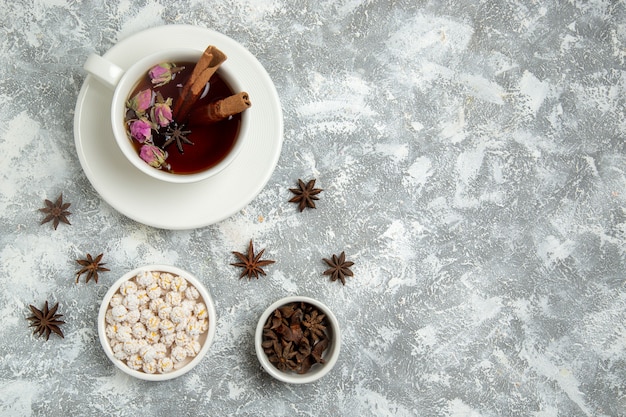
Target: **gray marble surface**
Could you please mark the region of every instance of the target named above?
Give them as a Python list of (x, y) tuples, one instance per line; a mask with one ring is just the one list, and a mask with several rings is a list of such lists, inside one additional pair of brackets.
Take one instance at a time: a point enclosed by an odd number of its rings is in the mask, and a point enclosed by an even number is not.
[[(0, 345), (0, 416), (186, 415), (481, 416), (626, 416), (626, 129), (625, 114), (626, 6), (622, 0), (334, 1), (297, 0), (141, 1), (0, 0), (0, 310), (3, 324)], [(145, 226), (119, 214), (99, 197), (83, 172), (74, 147), (73, 124), (75, 102), (85, 77), (82, 64), (90, 52), (104, 53), (117, 42), (143, 30), (165, 24), (189, 24), (214, 29), (240, 42), (260, 60), (275, 83), (284, 110), (285, 136), (280, 160), (267, 186), (244, 209), (220, 223), (194, 230), (168, 231)], [(109, 362), (99, 344), (96, 327), (98, 305), (109, 286), (128, 269), (148, 263), (170, 263), (199, 275), (215, 299), (219, 318), (215, 342), (201, 364), (189, 374), (166, 383), (147, 383), (124, 376)], [(294, 294), (313, 296), (331, 307), (342, 325), (343, 345), (338, 364), (324, 379), (304, 387), (279, 383), (263, 372), (254, 354), (253, 331), (260, 313), (277, 298)], [(28, 304), (41, 306), (45, 300), (59, 302), (65, 338), (36, 339), (27, 325)], [(244, 251), (250, 238), (276, 262), (260, 280), (239, 280), (231, 251)], [(297, 178), (314, 179), (324, 191), (315, 209), (299, 213), (289, 199)], [(87, 253), (101, 253), (110, 270), (95, 284), (75, 283), (76, 262)], [(355, 276), (343, 286), (323, 276), (323, 258), (344, 250), (354, 263)], [(39, 225), (44, 198), (54, 199), (61, 193), (71, 205), (70, 225)]]

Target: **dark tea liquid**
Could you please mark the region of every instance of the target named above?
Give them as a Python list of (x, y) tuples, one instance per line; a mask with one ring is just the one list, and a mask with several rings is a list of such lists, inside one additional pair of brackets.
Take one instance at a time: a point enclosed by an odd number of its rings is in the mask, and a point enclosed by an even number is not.
[[(192, 174), (205, 170), (214, 166), (224, 159), (234, 146), (239, 132), (241, 121), (241, 113), (227, 119), (207, 125), (195, 124), (193, 118), (185, 120), (174, 120), (173, 123), (184, 124), (183, 130), (188, 130), (192, 132), (185, 136), (195, 145), (183, 144), (183, 153), (179, 152), (175, 141), (163, 149), (169, 153), (165, 163), (170, 165), (169, 172), (180, 174)], [(133, 97), (142, 90), (151, 89), (155, 92), (159, 91), (164, 98), (172, 98), (174, 102), (182, 99), (180, 95), (183, 86), (189, 78), (196, 63), (192, 62), (175, 62), (178, 67), (185, 67), (182, 71), (178, 72), (173, 80), (161, 87), (153, 87), (148, 74), (139, 82), (129, 97)], [(219, 70), (210, 78), (208, 93), (194, 104), (189, 114), (196, 108), (225, 98), (235, 94), (231, 88), (221, 76)], [(156, 132), (152, 130), (154, 145), (161, 147), (166, 142), (165, 133), (168, 127), (162, 127)], [(129, 137), (138, 153), (141, 144)]]

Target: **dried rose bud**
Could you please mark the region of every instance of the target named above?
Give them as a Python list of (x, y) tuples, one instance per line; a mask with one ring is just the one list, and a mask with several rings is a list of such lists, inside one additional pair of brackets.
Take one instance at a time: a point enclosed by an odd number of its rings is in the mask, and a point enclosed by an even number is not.
[(130, 129), (131, 137), (138, 141), (139, 143), (143, 143), (152, 138), (152, 124), (146, 119), (142, 119), (134, 120), (130, 125)]
[(168, 98), (166, 101), (161, 103), (157, 102), (153, 108), (152, 119), (155, 123), (162, 127), (166, 127), (171, 123), (173, 119), (171, 107), (172, 99)]
[(158, 147), (150, 144), (146, 144), (141, 147), (139, 155), (143, 160), (151, 166), (155, 168), (161, 168), (164, 163), (167, 156), (167, 152)]
[(131, 109), (140, 114), (145, 112), (153, 103), (153, 94), (150, 89), (146, 89), (141, 91), (128, 101), (127, 106)]
[(175, 64), (167, 63), (162, 63), (157, 65), (150, 69), (148, 73), (152, 83), (155, 87), (161, 86), (167, 83), (172, 80), (174, 72), (171, 70), (176, 68)]

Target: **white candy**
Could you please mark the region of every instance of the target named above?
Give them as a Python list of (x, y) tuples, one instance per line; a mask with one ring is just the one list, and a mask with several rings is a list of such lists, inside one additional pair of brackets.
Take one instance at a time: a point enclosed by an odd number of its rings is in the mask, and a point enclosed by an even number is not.
[(196, 300), (198, 297), (199, 299), (199, 294), (198, 290), (194, 287), (193, 286), (189, 286), (185, 291), (184, 293), (186, 298), (190, 300)]
[(175, 332), (175, 326), (174, 324), (171, 320), (167, 319), (163, 319), (165, 320), (161, 320), (159, 327), (160, 330), (162, 335), (165, 336), (171, 334)]
[(160, 332), (156, 331), (150, 331), (146, 334), (146, 338), (145, 339), (148, 343), (153, 344), (158, 342), (160, 338)]
[(147, 331), (143, 323), (135, 323), (132, 328), (132, 333), (134, 337), (138, 339), (142, 339), (146, 337)]
[(170, 314), (170, 318), (173, 323), (177, 324), (186, 319), (190, 315), (188, 311), (187, 311), (181, 306), (176, 306), (174, 307), (173, 307)]
[(169, 357), (165, 357), (163, 358), (158, 360), (157, 362), (157, 366), (158, 372), (162, 373), (166, 373), (171, 371), (173, 368), (173, 362)]
[(172, 291), (169, 292), (165, 294), (165, 302), (168, 304), (172, 306), (178, 306), (180, 305), (182, 301), (182, 297), (181, 293)]
[(155, 282), (156, 280), (154, 276), (152, 271), (142, 271), (137, 275), (136, 280), (139, 285), (145, 288), (149, 286)]
[(168, 319), (170, 316), (170, 312), (171, 314), (172, 307), (170, 304), (164, 303), (158, 307), (158, 313), (159, 318), (164, 319)]
[(193, 338), (197, 338), (201, 333), (201, 328), (196, 318), (191, 318), (188, 322), (186, 329), (186, 333), (193, 339)]
[(128, 310), (137, 310), (139, 306), (139, 300), (137, 296), (137, 292), (133, 293), (132, 293), (125, 296), (122, 303)]
[(193, 300), (188, 299), (184, 299), (181, 303), (181, 307), (186, 310), (188, 315), (191, 315), (193, 312), (196, 302)]
[(112, 317), (114, 321), (120, 322), (124, 321), (128, 312), (126, 308), (122, 305), (119, 305), (112, 308)]
[(116, 339), (121, 342), (126, 342), (132, 339), (132, 329), (127, 325), (123, 325), (119, 327), (116, 335)]
[(112, 307), (114, 307), (121, 304), (124, 298), (121, 294), (117, 293), (113, 295), (109, 304)]
[(138, 339), (132, 339), (128, 341), (123, 343), (123, 349), (126, 354), (131, 355), (138, 353), (142, 345), (139, 341)]
[(172, 333), (162, 337), (160, 341), (167, 347), (169, 347), (173, 344), (174, 344), (176, 337), (176, 333)]
[(140, 317), (140, 321), (145, 324), (151, 318), (155, 316), (153, 311), (148, 308), (144, 308), (146, 309), (141, 310)]
[(172, 348), (171, 353), (172, 360), (176, 363), (176, 362), (180, 362), (187, 358), (187, 352), (184, 346), (176, 346)]
[(139, 302), (139, 306), (140, 308), (145, 306), (150, 300), (146, 290), (142, 289), (137, 291), (136, 295)]
[(120, 289), (119, 288), (120, 294), (121, 294), (125, 296), (129, 294), (134, 293), (137, 291), (137, 285), (134, 281), (130, 280), (128, 280), (121, 284)]
[(161, 319), (157, 316), (152, 316), (146, 321), (145, 325), (148, 331), (158, 331), (160, 326)]
[(157, 372), (158, 367), (157, 366), (157, 362), (155, 360), (148, 362), (144, 362), (143, 366), (142, 368), (144, 372), (149, 374), (153, 374), (156, 372)]
[(168, 291), (170, 290), (173, 277), (170, 273), (161, 273), (159, 277), (158, 282), (160, 286), (163, 290)]
[(112, 309), (108, 309), (106, 313), (105, 314), (105, 322), (108, 324), (117, 324), (118, 322), (113, 318), (112, 313)]
[(191, 339), (187, 333), (181, 331), (176, 333), (175, 344), (178, 346), (183, 347), (192, 341), (191, 340)]
[(172, 279), (171, 284), (171, 290), (178, 292), (184, 292), (187, 288), (188, 284), (186, 280), (182, 277), (178, 276), (176, 276)]
[(196, 318), (200, 320), (202, 320), (208, 318), (208, 312), (205, 304), (200, 302), (196, 304), (193, 311)]
[(161, 298), (156, 298), (158, 299), (151, 300), (149, 306), (150, 310), (152, 310), (155, 314), (157, 313), (160, 306), (160, 305), (165, 304), (165, 300)]
[(125, 360), (128, 358), (128, 354), (124, 349), (124, 345), (121, 343), (117, 343), (113, 348), (113, 352), (115, 357), (119, 360)]
[(138, 310), (132, 310), (128, 312), (126, 316), (126, 320), (129, 324), (133, 324), (138, 322), (140, 319), (140, 311)]
[(133, 370), (138, 370), (142, 368), (143, 364), (143, 361), (139, 354), (134, 354), (128, 357), (126, 364)]
[(158, 285), (159, 284), (155, 282), (150, 285), (150, 286), (146, 287), (146, 291), (148, 296), (151, 300), (154, 300), (160, 298), (162, 294), (162, 288)]
[(167, 354), (167, 347), (162, 343), (157, 343), (153, 346), (155, 353), (155, 355), (156, 359), (160, 359), (164, 358)]
[(142, 347), (139, 351), (139, 353), (142, 358), (144, 362), (151, 362), (156, 361), (157, 352), (155, 350), (153, 346), (149, 345)]
[(118, 323), (114, 323), (116, 324), (110, 324), (106, 326), (105, 331), (107, 338), (114, 340), (116, 339), (117, 333), (119, 327)]

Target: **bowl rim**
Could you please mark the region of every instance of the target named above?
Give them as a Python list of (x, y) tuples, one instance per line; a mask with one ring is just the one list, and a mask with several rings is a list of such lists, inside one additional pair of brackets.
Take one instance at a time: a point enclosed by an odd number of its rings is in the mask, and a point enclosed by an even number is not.
[[(295, 384), (303, 384), (316, 381), (324, 376), (332, 370), (338, 360), (341, 344), (341, 333), (339, 323), (336, 317), (329, 307), (317, 300), (306, 296), (289, 296), (280, 299), (274, 302), (264, 310), (258, 321), (255, 333), (255, 349), (258, 360), (264, 369), (273, 377), (283, 382)], [(333, 333), (333, 337), (330, 341), (329, 347), (324, 357), (326, 363), (316, 369), (303, 374), (291, 373), (284, 372), (275, 367), (269, 360), (262, 347), (263, 328), (267, 320), (274, 310), (281, 306), (293, 302), (304, 302), (313, 305), (322, 311), (326, 315)]]
[[(161, 264), (151, 264), (149, 265), (141, 266), (127, 272), (111, 285), (101, 302), (97, 322), (99, 339), (105, 354), (116, 367), (125, 373), (139, 379), (151, 381), (163, 381), (179, 377), (193, 369), (203, 358), (206, 354), (214, 339), (217, 325), (217, 318), (216, 309), (212, 297), (204, 285), (194, 275), (187, 271), (171, 265)], [(123, 283), (136, 276), (142, 271), (161, 272), (167, 272), (181, 276), (189, 282), (197, 289), (207, 308), (209, 320), (209, 325), (206, 338), (199, 353), (189, 362), (179, 369), (174, 370), (170, 372), (161, 374), (158, 373), (150, 374), (131, 369), (123, 362), (115, 357), (106, 335), (105, 317), (108, 306), (112, 297)]]

